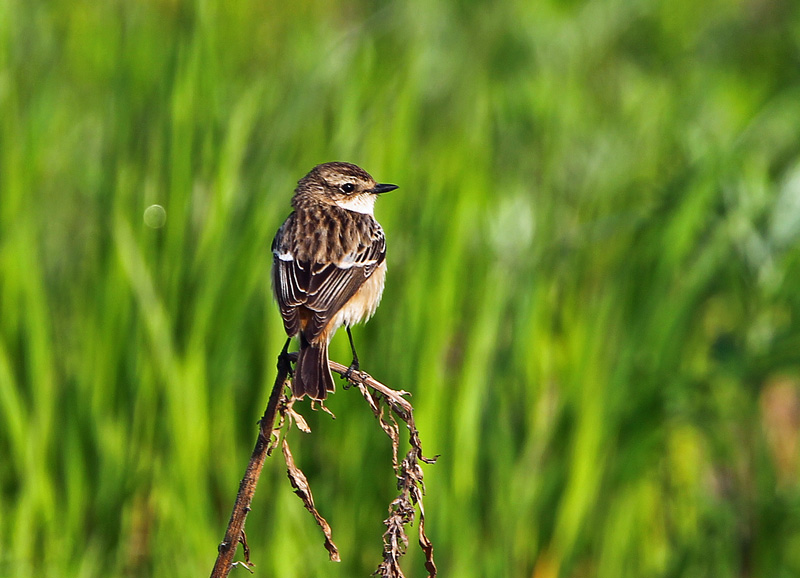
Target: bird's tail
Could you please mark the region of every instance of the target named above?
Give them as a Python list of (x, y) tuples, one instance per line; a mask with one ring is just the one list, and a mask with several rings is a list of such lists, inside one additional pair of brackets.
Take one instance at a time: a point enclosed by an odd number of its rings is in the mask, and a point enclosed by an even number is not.
[(327, 392), (335, 391), (333, 377), (329, 368), (328, 357), (328, 343), (323, 339), (322, 343), (316, 344), (309, 343), (301, 332), (300, 339), (300, 348), (297, 360), (292, 389), (294, 397), (300, 398), (305, 394), (314, 399), (323, 400), (327, 397)]

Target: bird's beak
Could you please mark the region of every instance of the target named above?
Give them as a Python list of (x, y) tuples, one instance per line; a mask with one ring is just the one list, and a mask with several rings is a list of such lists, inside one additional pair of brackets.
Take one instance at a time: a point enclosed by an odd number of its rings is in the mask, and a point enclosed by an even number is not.
[(378, 184), (369, 191), (375, 194), (379, 194), (389, 192), (394, 190), (398, 188), (398, 186), (393, 184)]

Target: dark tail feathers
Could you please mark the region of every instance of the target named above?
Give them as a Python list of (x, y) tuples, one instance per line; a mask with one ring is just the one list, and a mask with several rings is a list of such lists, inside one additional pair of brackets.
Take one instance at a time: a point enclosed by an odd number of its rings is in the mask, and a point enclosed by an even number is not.
[(327, 397), (327, 393), (335, 390), (333, 378), (329, 368), (328, 359), (328, 345), (324, 342), (320, 344), (310, 344), (301, 333), (300, 340), (300, 348), (297, 360), (292, 390), (295, 397), (300, 398), (305, 394), (314, 399), (323, 400)]

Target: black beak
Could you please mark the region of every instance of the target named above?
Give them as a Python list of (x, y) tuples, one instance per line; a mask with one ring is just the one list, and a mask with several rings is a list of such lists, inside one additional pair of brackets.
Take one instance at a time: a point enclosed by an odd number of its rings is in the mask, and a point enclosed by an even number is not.
[(379, 194), (389, 192), (394, 190), (398, 188), (398, 186), (393, 184), (378, 184), (370, 190), (375, 194)]

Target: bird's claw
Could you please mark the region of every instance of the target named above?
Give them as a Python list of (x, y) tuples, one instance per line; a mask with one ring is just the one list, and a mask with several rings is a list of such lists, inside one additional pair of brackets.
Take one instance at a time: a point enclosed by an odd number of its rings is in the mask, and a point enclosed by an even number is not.
[(352, 379), (354, 373), (358, 373), (360, 371), (358, 362), (354, 361), (348, 368), (342, 376), (345, 381), (348, 382), (348, 388), (351, 381), (351, 377)]

